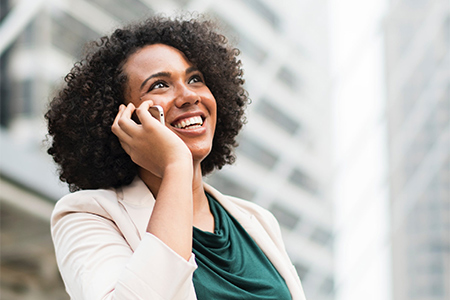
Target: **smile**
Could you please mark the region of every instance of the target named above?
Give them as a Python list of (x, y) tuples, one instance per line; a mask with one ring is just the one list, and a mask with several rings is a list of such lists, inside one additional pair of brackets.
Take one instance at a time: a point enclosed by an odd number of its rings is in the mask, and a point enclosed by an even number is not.
[(195, 116), (190, 118), (189, 118), (178, 121), (175, 123), (171, 125), (175, 127), (175, 128), (182, 129), (193, 129), (201, 127), (203, 124), (203, 119), (199, 116)]

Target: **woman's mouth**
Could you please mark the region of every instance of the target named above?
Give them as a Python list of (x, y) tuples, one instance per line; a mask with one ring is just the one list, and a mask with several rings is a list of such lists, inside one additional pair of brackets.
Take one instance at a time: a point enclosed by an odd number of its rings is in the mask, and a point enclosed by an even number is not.
[(195, 117), (192, 117), (180, 120), (172, 124), (173, 127), (180, 129), (194, 129), (199, 128), (203, 125), (203, 121), (202, 117), (198, 116), (193, 116)]

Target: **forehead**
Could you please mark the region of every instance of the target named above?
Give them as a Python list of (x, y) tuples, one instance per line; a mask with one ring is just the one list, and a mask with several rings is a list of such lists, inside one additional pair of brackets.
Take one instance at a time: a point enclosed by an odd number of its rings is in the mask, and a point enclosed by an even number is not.
[(154, 44), (143, 47), (129, 57), (124, 65), (123, 69), (129, 78), (136, 77), (147, 76), (157, 72), (177, 71), (179, 69), (184, 72), (188, 68), (192, 66), (192, 64), (179, 49), (163, 44)]

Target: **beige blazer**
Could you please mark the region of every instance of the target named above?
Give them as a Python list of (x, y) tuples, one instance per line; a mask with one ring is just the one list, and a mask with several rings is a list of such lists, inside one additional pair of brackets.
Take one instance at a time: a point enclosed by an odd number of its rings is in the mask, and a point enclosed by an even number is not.
[[(196, 300), (196, 296), (192, 280), (193, 273), (197, 267), (194, 253), (188, 262), (155, 237), (145, 231), (155, 202), (154, 197), (141, 179), (137, 177), (130, 185), (117, 189), (80, 191), (67, 195), (57, 202), (51, 220), (51, 228), (58, 265), (68, 293), (72, 299), (88, 300), (109, 299)], [(260, 247), (284, 279), (291, 293), (293, 300), (305, 300), (304, 293), (298, 276), (285, 250), (278, 223), (271, 213), (253, 203), (236, 198), (225, 196), (205, 183), (204, 189), (213, 196), (229, 213), (235, 217)]]

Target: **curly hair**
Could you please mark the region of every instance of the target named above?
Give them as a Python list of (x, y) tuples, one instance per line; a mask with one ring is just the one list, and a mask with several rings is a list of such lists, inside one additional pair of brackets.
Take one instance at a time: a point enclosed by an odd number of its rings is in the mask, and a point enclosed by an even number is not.
[(217, 32), (217, 27), (214, 22), (200, 18), (171, 18), (155, 16), (144, 21), (114, 31), (111, 36), (101, 37), (99, 41), (92, 42), (85, 58), (75, 64), (65, 79), (65, 83), (57, 96), (52, 99), (45, 117), (48, 122), (48, 130), (51, 142), (48, 152), (59, 166), (60, 180), (68, 183), (70, 190), (107, 188), (128, 185), (138, 173), (138, 168), (121, 146), (118, 139), (110, 130), (120, 104), (125, 103), (125, 93), (127, 86), (127, 77), (122, 68), (129, 56), (145, 46), (159, 43), (174, 47), (179, 50), (203, 73), (206, 84), (216, 99), (217, 107), (217, 123), (211, 153), (201, 162), (202, 174), (206, 175), (216, 169), (220, 169), (226, 164), (232, 164), (235, 159), (233, 150), (237, 146), (236, 137), (245, 122), (244, 110), (248, 102), (247, 93), (243, 87), (244, 82), (240, 59), (238, 61), (239, 50), (228, 45), (227, 39)]

